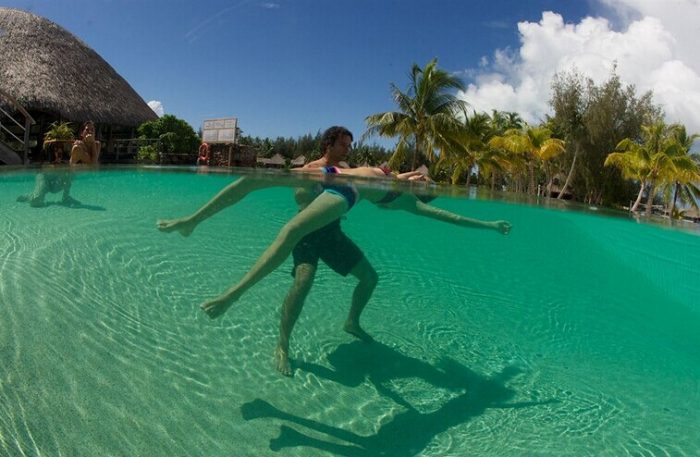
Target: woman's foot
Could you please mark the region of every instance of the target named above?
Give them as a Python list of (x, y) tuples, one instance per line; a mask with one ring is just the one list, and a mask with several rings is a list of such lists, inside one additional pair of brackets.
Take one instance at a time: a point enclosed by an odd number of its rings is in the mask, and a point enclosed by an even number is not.
[(190, 235), (196, 226), (195, 222), (188, 218), (181, 218), (183, 219), (162, 220), (158, 220), (156, 223), (158, 230), (165, 232), (179, 231), (181, 235), (186, 237)]

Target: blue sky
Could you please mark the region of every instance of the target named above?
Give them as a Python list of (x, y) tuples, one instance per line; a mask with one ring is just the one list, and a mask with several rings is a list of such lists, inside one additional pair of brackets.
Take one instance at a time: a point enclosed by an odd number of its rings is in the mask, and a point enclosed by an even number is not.
[[(245, 134), (264, 137), (291, 136), (314, 133), (336, 123), (347, 126), (358, 136), (364, 131), (366, 115), (395, 109), (389, 91), (390, 82), (405, 89), (410, 66), (438, 58), (440, 68), (460, 75), (470, 88), (460, 95), (478, 110), (500, 109), (520, 112), (528, 121), (535, 122), (547, 112), (548, 87), (553, 72), (574, 66), (600, 81), (608, 76), (612, 64), (617, 61), (620, 76), (644, 90), (660, 91), (670, 121), (684, 121), (692, 131), (700, 131), (700, 104), (689, 103), (700, 98), (700, 69), (693, 39), (698, 29), (685, 17), (700, 10), (695, 0), (591, 0), (587, 1), (513, 0), (243, 0), (235, 1), (111, 0), (21, 1), (9, 0), (3, 6), (17, 7), (50, 19), (79, 37), (115, 68), (147, 102), (162, 106), (163, 111), (186, 120), (197, 131), (204, 119), (236, 116)], [(643, 78), (654, 68), (659, 75), (649, 81)]]

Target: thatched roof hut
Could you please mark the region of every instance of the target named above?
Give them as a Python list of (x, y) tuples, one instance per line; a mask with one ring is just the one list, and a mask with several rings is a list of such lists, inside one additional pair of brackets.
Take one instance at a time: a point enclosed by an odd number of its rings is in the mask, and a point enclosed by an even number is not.
[(286, 163), (285, 158), (281, 154), (277, 153), (270, 158), (257, 158), (257, 163), (266, 167), (284, 167)]
[(294, 159), (290, 162), (290, 166), (295, 167), (302, 167), (306, 162), (306, 157), (303, 155), (299, 155)]
[(158, 117), (144, 101), (116, 71), (92, 49), (65, 29), (47, 19), (16, 9), (0, 7), (0, 88), (12, 96), (31, 113), (39, 112), (47, 113), (65, 120), (78, 123), (90, 119), (99, 124), (133, 127)]

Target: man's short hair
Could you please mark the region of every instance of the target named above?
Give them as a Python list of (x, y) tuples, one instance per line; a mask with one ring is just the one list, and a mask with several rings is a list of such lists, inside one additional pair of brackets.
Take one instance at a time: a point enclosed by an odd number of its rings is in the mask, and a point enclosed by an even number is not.
[(341, 126), (332, 126), (325, 131), (322, 136), (320, 145), (322, 153), (325, 153), (328, 146), (332, 146), (337, 140), (343, 136), (349, 136), (353, 141), (353, 136), (351, 132), (346, 128)]

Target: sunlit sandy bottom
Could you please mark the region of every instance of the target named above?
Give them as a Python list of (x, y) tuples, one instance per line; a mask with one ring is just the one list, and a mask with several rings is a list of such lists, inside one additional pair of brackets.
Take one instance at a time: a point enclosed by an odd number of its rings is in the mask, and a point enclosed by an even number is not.
[(433, 204), (474, 218), (511, 220), (514, 228), (510, 236), (455, 227), (359, 203), (342, 224), (380, 274), (380, 282), (361, 322), (377, 341), (366, 345), (342, 331), (355, 282), (322, 266), (292, 338), (293, 378), (280, 377), (273, 364), (280, 307), (291, 280), (291, 260), (252, 289), (219, 320), (209, 320), (196, 306), (238, 280), (296, 210), (289, 188), (263, 190), (201, 225), (189, 239), (155, 230), (156, 218), (187, 215), (234, 178), (223, 174), (165, 173), (150, 169), (78, 174), (71, 193), (83, 206), (34, 208), (14, 200), (34, 187), (31, 171), (0, 175), (0, 456), (132, 456), (324, 456), (499, 456), (700, 455), (700, 304), (700, 236), (639, 224), (623, 219), (474, 199), (438, 198)]

